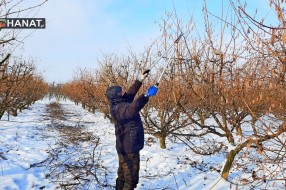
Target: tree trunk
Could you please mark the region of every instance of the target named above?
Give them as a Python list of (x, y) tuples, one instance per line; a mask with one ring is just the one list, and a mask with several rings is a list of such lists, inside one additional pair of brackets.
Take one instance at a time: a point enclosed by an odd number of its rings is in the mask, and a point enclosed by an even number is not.
[(228, 140), (231, 144), (234, 144), (234, 139), (231, 132), (227, 130), (225, 131), (226, 135), (226, 136)]
[(155, 132), (157, 133), (153, 133), (152, 135), (159, 139), (160, 144), (160, 148), (165, 149), (166, 149), (166, 137), (167, 135), (165, 133), (161, 132)]
[(232, 166), (232, 164), (236, 155), (235, 151), (233, 150), (231, 150), (227, 156), (227, 160), (224, 166), (222, 173), (222, 177), (227, 180), (228, 180), (229, 173)]
[(198, 113), (199, 116), (200, 124), (203, 125), (205, 124), (205, 121), (206, 119), (203, 113), (201, 112), (203, 111), (199, 111), (199, 115)]
[(166, 149), (166, 136), (165, 135), (161, 135), (160, 137), (159, 135), (160, 147), (160, 148), (165, 149)]
[(241, 126), (239, 123), (236, 127), (237, 136), (238, 135), (242, 136), (240, 135), (242, 135), (242, 131)]
[(15, 117), (18, 115), (17, 110), (18, 109), (11, 109), (10, 112), (11, 110), (11, 115)]
[(0, 119), (1, 119), (5, 112), (6, 111), (0, 111)]
[(247, 145), (248, 141), (245, 142), (239, 145), (233, 150), (231, 150), (227, 156), (227, 159), (222, 172), (222, 177), (226, 180), (228, 180), (229, 173), (231, 168), (236, 155)]
[(257, 134), (257, 130), (256, 129), (255, 124), (257, 120), (256, 119), (255, 120), (256, 116), (252, 116), (251, 124), (253, 131), (254, 134)]

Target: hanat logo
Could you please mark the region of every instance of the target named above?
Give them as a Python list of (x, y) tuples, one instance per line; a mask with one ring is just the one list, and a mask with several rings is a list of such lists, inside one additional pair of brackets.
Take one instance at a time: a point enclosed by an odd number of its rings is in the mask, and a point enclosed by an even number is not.
[(45, 29), (46, 25), (45, 18), (4, 18), (0, 18), (0, 29)]
[(7, 27), (6, 26), (6, 19), (0, 19), (0, 29)]

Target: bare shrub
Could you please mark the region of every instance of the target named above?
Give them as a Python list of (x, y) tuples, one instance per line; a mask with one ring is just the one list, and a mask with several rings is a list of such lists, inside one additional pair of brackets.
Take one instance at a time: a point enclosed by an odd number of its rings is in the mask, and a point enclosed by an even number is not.
[[(67, 118), (67, 114), (60, 104), (57, 102), (53, 102), (47, 105), (47, 111), (51, 120), (51, 124), (46, 127), (50, 130), (58, 132), (59, 139), (47, 150), (48, 156), (46, 159), (38, 163), (33, 164), (29, 167), (46, 167), (46, 173), (45, 177), (54, 183), (59, 185), (60, 189), (81, 189), (92, 188), (90, 189), (108, 187), (113, 188), (109, 184), (109, 180), (108, 176), (109, 172), (107, 168), (102, 165), (102, 153), (100, 148), (99, 150), (100, 138), (96, 136), (91, 132), (86, 131), (85, 127), (79, 123), (73, 126), (71, 125), (65, 125), (64, 122)], [(46, 132), (42, 131), (45, 136), (49, 136), (47, 129)]]

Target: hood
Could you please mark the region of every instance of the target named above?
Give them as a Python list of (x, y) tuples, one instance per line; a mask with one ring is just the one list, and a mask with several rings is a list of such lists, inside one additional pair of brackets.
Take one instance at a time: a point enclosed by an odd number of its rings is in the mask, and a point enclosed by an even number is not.
[(113, 86), (109, 87), (106, 91), (106, 95), (108, 100), (111, 104), (116, 104), (122, 101), (122, 87), (118, 86)]

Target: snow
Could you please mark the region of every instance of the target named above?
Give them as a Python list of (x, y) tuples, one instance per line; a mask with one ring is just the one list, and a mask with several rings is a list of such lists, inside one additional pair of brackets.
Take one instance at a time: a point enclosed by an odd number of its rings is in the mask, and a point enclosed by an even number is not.
[[(49, 175), (59, 173), (61, 168), (57, 168), (52, 174), (51, 169), (54, 169), (56, 161), (50, 160), (51, 165), (41, 163), (49, 158), (51, 151), (58, 150), (59, 159), (66, 163), (78, 162), (84, 159), (86, 155), (91, 154), (98, 139), (86, 140), (76, 143), (68, 143), (65, 134), (51, 126), (56, 123), (68, 126), (74, 126), (76, 130), (82, 128), (85, 133), (89, 133), (99, 138), (98, 145), (95, 150), (98, 164), (104, 167), (96, 171), (100, 182), (114, 186), (117, 173), (118, 160), (115, 145), (114, 127), (107, 118), (106, 120), (103, 114), (99, 113), (92, 114), (68, 100), (59, 100), (66, 114), (65, 120), (51, 120), (46, 110), (46, 105), (56, 100), (43, 99), (37, 102), (28, 109), (25, 110), (16, 117), (10, 116), (10, 122), (6, 114), (0, 122), (0, 152), (3, 158), (0, 157), (0, 189), (6, 190), (55, 189), (60, 189), (59, 183), (54, 182), (57, 180), (49, 178)], [(201, 170), (200, 165), (204, 160), (200, 155), (191, 154), (187, 147), (178, 141), (167, 139), (167, 149), (160, 149), (158, 140), (151, 136), (145, 134), (145, 147), (140, 153), (141, 160), (140, 165), (140, 179), (137, 189), (144, 190), (153, 189), (210, 190), (236, 189), (235, 185), (230, 186), (230, 183), (221, 178), (219, 173), (214, 170)], [(114, 189), (110, 186), (102, 187), (95, 181), (81, 186), (80, 189)], [(220, 164), (224, 162), (224, 157), (210, 156), (207, 163), (213, 163), (216, 168), (220, 168)]]

